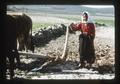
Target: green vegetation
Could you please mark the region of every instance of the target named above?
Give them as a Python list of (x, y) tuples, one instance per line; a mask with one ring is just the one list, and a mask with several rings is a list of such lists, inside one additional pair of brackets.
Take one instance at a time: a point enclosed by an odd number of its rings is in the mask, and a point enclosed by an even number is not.
[(59, 18), (70, 20), (76, 21), (80, 21), (81, 18), (80, 17), (76, 17), (64, 16), (59, 16)]
[[(114, 19), (108, 19), (103, 17), (102, 19), (102, 15), (101, 18), (94, 18), (94, 22), (96, 22), (102, 24), (106, 24), (108, 26), (114, 26)], [(64, 15), (66, 16), (56, 16), (63, 19), (64, 19), (76, 21), (80, 21), (81, 19), (81, 17), (77, 16), (75, 18), (74, 14), (73, 16), (68, 16)], [(110, 18), (111, 18), (111, 17), (110, 16)]]
[[(114, 18), (110, 17), (111, 18), (107, 17), (108, 18), (100, 16), (98, 17), (94, 17), (94, 21), (96, 24), (96, 22), (100, 24), (105, 24), (107, 26), (113, 26), (113, 28), (115, 24), (114, 23)], [(47, 22), (33, 22), (33, 30), (40, 28), (42, 28), (55, 25), (60, 22), (53, 23)], [(66, 16), (68, 15), (60, 15), (54, 16), (54, 15), (51, 17), (57, 17), (58, 18), (65, 19), (73, 21), (77, 21), (75, 22), (80, 21), (81, 21), (81, 20), (80, 16), (72, 15), (74, 16), (70, 15)], [(65, 24), (64, 22), (63, 24)]]
[[(95, 19), (94, 23), (95, 22), (102, 24), (105, 24), (107, 26), (113, 26), (114, 28), (114, 20), (110, 20), (100, 19)], [(38, 23), (34, 22), (33, 25), (33, 30), (34, 30), (38, 28), (42, 28), (50, 26), (51, 26), (55, 25), (51, 23)], [(74, 20), (79, 21), (81, 20), (74, 19)], [(72, 20), (73, 20), (73, 18), (69, 18)]]
[(114, 20), (110, 19), (112, 20), (104, 19), (95, 19), (95, 22), (107, 25), (108, 26), (114, 26)]
[(33, 22), (33, 30), (37, 29), (38, 28), (42, 28), (54, 25), (51, 23), (39, 23)]

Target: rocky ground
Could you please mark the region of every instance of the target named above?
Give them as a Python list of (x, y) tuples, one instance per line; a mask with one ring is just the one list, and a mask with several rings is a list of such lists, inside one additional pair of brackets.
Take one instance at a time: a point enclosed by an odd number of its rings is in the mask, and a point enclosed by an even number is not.
[[(80, 69), (76, 69), (77, 66), (79, 61), (78, 46), (78, 40), (80, 32), (76, 32), (75, 34), (69, 34), (68, 49), (66, 62), (58, 64), (54, 66), (50, 67), (51, 69), (45, 72), (40, 71), (38, 72), (33, 72), (30, 70), (37, 68), (39, 68), (46, 60), (38, 58), (32, 58), (30, 57), (26, 58), (26, 56), (20, 56), (21, 64), (21, 69), (16, 69), (15, 72), (15, 76), (16, 78), (25, 79), (33, 79), (37, 80), (44, 79), (113, 79), (115, 76), (115, 66), (114, 68), (115, 60), (115, 37), (114, 39), (115, 35), (114, 36), (115, 30), (113, 27), (105, 26), (107, 25), (103, 25), (101, 26), (97, 26), (96, 31), (96, 36), (94, 41), (95, 47), (95, 54), (96, 58), (95, 63), (94, 63), (92, 68), (90, 69), (84, 68)], [(62, 33), (56, 38), (52, 39), (50, 37), (49, 41), (46, 42), (44, 46), (38, 46), (39, 44), (35, 47), (35, 53), (42, 54), (43, 54), (46, 56), (62, 56), (64, 45), (65, 39), (65, 35), (66, 34)], [(35, 22), (41, 23), (42, 22), (56, 24), (68, 24), (75, 21), (60, 18), (51, 16), (42, 16), (38, 15), (38, 16), (31, 15), (32, 21)], [(9, 71), (7, 71), (7, 77), (9, 80)], [(38, 39), (40, 35), (38, 33)], [(53, 67), (54, 70), (52, 70)]]
[[(31, 79), (39, 80), (42, 79), (113, 79), (115, 76), (115, 66), (114, 68), (115, 60), (115, 53), (114, 46), (115, 48), (114, 32), (114, 28), (108, 27), (97, 27), (96, 30), (96, 37), (94, 41), (95, 45), (95, 49), (96, 59), (95, 63), (93, 64), (93, 68), (89, 69), (85, 68), (80, 69), (76, 69), (77, 65), (79, 61), (78, 46), (78, 40), (79, 32), (77, 32), (74, 34), (69, 34), (68, 49), (68, 53), (67, 57), (66, 62), (58, 64), (54, 66), (50, 67), (51, 68), (55, 68), (59, 70), (55, 71), (49, 71), (49, 70), (45, 72), (44, 73), (40, 71), (38, 72), (31, 72), (32, 69), (39, 68), (46, 60), (34, 58), (34, 59), (29, 57), (29, 58), (24, 57), (26, 56), (21, 56), (21, 63), (22, 67), (20, 70), (16, 69), (15, 72), (15, 76), (16, 78)], [(64, 43), (65, 39), (65, 35), (63, 35), (55, 39), (54, 39), (50, 41), (45, 46), (39, 47), (36, 46), (35, 48), (35, 52), (38, 53), (40, 53), (49, 56), (61, 56), (63, 51)], [(9, 77), (8, 78), (9, 80)]]

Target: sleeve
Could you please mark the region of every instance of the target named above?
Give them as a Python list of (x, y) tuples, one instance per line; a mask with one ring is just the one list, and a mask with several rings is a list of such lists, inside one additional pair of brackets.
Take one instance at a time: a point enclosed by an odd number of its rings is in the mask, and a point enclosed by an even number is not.
[(73, 31), (76, 31), (81, 29), (81, 23), (75, 23), (77, 24), (72, 23), (70, 26)]
[(95, 27), (94, 23), (92, 24), (91, 25), (91, 32), (90, 30), (91, 36), (95, 37)]

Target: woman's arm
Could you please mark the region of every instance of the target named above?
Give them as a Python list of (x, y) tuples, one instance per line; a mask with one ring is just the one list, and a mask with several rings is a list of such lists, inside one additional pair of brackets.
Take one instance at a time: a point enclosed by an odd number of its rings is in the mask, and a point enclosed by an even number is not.
[(70, 27), (71, 30), (76, 31), (81, 29), (81, 23), (75, 23), (77, 24), (71, 23), (69, 27)]
[(90, 26), (90, 30), (89, 35), (94, 38), (95, 38), (95, 27), (94, 23), (91, 23)]

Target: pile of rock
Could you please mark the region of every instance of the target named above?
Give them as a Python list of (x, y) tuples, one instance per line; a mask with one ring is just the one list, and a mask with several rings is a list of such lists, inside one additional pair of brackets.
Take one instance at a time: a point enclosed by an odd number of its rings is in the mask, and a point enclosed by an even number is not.
[(97, 27), (100, 26), (108, 26), (106, 24), (102, 23), (95, 22), (95, 24)]
[(68, 27), (63, 24), (59, 24), (61, 25), (48, 26), (47, 28), (42, 28), (35, 32), (33, 32), (33, 38), (32, 39), (35, 46), (40, 47), (38, 46), (43, 46), (49, 42), (49, 41), (57, 38), (57, 37), (61, 37), (60, 36), (65, 34), (66, 32), (66, 28)]

